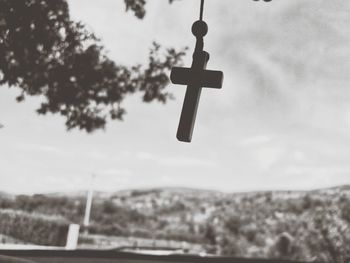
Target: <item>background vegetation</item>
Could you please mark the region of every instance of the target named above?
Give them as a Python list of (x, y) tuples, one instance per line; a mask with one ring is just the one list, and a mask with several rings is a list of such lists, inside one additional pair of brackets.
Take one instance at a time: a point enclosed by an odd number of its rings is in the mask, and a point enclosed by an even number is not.
[(68, 229), (69, 226), (67, 221), (57, 216), (51, 217), (47, 215), (33, 213), (29, 213), (19, 210), (2, 209), (0, 212), (0, 233), (9, 237), (20, 240), (25, 243), (33, 243), (38, 245), (55, 246), (65, 246), (66, 244)]
[[(185, 189), (156, 189), (123, 191), (112, 194), (95, 193), (91, 216), (90, 235), (95, 234), (112, 237), (135, 237), (162, 240), (184, 241), (190, 244), (199, 244), (206, 253), (244, 257), (278, 258), (308, 261), (315, 260), (322, 262), (346, 262), (350, 257), (349, 241), (350, 237), (350, 187), (345, 187), (307, 192), (271, 192), (230, 194), (208, 191)], [(67, 195), (3, 196), (0, 200), (0, 209), (10, 209), (35, 214), (55, 215), (59, 218), (64, 217), (68, 222), (81, 224), (83, 219), (85, 204), (85, 192)], [(7, 220), (0, 213), (0, 222)]]

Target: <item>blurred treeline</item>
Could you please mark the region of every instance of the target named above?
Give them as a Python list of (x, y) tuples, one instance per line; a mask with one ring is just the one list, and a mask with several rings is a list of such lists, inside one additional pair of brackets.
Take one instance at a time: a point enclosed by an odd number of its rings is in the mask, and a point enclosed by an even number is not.
[[(306, 261), (333, 262), (349, 262), (350, 256), (350, 187), (341, 187), (331, 189), (307, 192), (270, 192), (231, 194), (226, 194), (217, 192), (186, 189), (158, 189), (126, 191), (109, 194), (95, 193), (91, 216), (90, 234), (99, 234), (117, 236), (185, 241), (203, 245), (207, 252), (213, 254), (249, 257), (280, 258)], [(85, 194), (68, 195), (51, 195), (18, 196), (0, 198), (0, 208), (18, 210), (34, 213), (56, 215), (74, 223), (82, 223), (85, 207)]]

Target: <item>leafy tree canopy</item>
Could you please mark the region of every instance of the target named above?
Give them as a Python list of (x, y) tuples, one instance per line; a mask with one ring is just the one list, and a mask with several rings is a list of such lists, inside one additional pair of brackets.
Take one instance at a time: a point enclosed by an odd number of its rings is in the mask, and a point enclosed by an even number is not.
[[(159, 101), (165, 103), (172, 95), (164, 90), (169, 82), (167, 75), (172, 66), (180, 63), (184, 54), (184, 50), (177, 51), (172, 48), (166, 50), (164, 55), (160, 56), (161, 47), (154, 42), (150, 52), (148, 65), (144, 68), (140, 66), (128, 67), (117, 64), (107, 57), (103, 46), (93, 32), (89, 32), (83, 23), (72, 21), (69, 14), (69, 7), (66, 0), (0, 0), (0, 85), (15, 86), (21, 88), (21, 95), (16, 98), (18, 102), (24, 101), (25, 97), (39, 95), (43, 97), (43, 101), (37, 110), (39, 114), (55, 113), (65, 117), (67, 129), (77, 128), (90, 132), (100, 128), (104, 128), (108, 119), (122, 119), (126, 110), (120, 105), (126, 95), (140, 91), (145, 102)], [(145, 0), (125, 0), (126, 10), (131, 10), (140, 20), (145, 14)]]

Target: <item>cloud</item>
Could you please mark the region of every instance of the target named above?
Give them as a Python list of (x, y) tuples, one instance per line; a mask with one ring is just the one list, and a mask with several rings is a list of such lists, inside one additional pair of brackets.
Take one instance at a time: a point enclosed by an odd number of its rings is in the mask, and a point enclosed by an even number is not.
[(254, 146), (262, 144), (266, 144), (270, 142), (272, 139), (273, 138), (269, 135), (265, 135), (261, 134), (262, 135), (258, 135), (250, 137), (245, 138), (238, 143), (242, 146)]
[(187, 156), (163, 156), (159, 154), (155, 154), (147, 152), (138, 152), (135, 157), (142, 161), (149, 161), (161, 166), (171, 166), (184, 167), (188, 166), (197, 167), (195, 166), (204, 167), (211, 167), (216, 165), (215, 161), (205, 159), (195, 158)]
[(208, 167), (212, 167), (217, 165), (215, 161), (197, 158), (185, 157), (173, 156), (175, 157), (170, 157), (160, 158), (158, 161), (160, 165), (167, 166), (176, 166), (174, 167), (189, 166)]
[(69, 152), (65, 150), (54, 146), (41, 144), (29, 143), (19, 143), (15, 144), (15, 146), (17, 149), (27, 151), (36, 151), (45, 153), (50, 154), (54, 154), (65, 155), (69, 154)]
[[(245, 79), (244, 83), (236, 88), (247, 94), (245, 100), (237, 101), (243, 108), (249, 99), (251, 104), (257, 102), (266, 108), (270, 107), (269, 113), (273, 119), (280, 111), (288, 119), (299, 106), (300, 102), (308, 102), (312, 105), (319, 100), (324, 104), (333, 106), (344, 93), (346, 87), (350, 85), (350, 80), (348, 72), (350, 68), (350, 48), (343, 48), (350, 45), (350, 30), (344, 25), (350, 23), (350, 17), (343, 11), (350, 7), (349, 2), (336, 0), (330, 4), (329, 1), (278, 1), (282, 3), (271, 4), (268, 10), (260, 8), (259, 5), (244, 5), (241, 0), (234, 3), (222, 4), (222, 8), (228, 9), (230, 14), (225, 15), (222, 19), (228, 20), (221, 26), (235, 25), (231, 32), (224, 28), (224, 32), (219, 36), (220, 40), (217, 45), (218, 54), (222, 56), (222, 60), (229, 61), (225, 58), (231, 58), (229, 63), (230, 73), (236, 75), (240, 79)], [(258, 111), (262, 108), (256, 107), (252, 109)], [(241, 16), (247, 11), (250, 15)], [(226, 43), (232, 43), (230, 48)], [(330, 91), (334, 96), (329, 96)], [(216, 29), (221, 27), (217, 24)], [(219, 24), (223, 22), (219, 19)]]
[(132, 175), (132, 171), (128, 169), (119, 169), (111, 168), (109, 169), (104, 169), (100, 170), (97, 172), (100, 177), (100, 175), (105, 176), (123, 176), (128, 177)]

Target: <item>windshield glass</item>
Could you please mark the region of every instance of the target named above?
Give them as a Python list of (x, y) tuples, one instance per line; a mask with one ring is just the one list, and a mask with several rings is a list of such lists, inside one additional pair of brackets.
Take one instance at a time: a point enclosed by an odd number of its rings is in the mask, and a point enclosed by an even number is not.
[(11, 248), (13, 244), (45, 247), (136, 250), (146, 253), (183, 253), (300, 260), (330, 260), (333, 251), (345, 258), (349, 256), (350, 190), (346, 185), (350, 183), (350, 74), (350, 2), (343, 0), (278, 0), (269, 2), (241, 0), (205, 1), (204, 19), (208, 25), (208, 33), (204, 38), (204, 50), (211, 54), (206, 69), (222, 71), (225, 76), (222, 89), (205, 88), (201, 95), (192, 142), (184, 144), (175, 138), (187, 85), (172, 84), (168, 80), (172, 66), (191, 67), (197, 39), (190, 33), (193, 22), (199, 19), (200, 1), (126, 1), (106, 0), (100, 1), (60, 0), (55, 7), (48, 1), (5, 1), (0, 4), (0, 161), (0, 241), (4, 248)]

